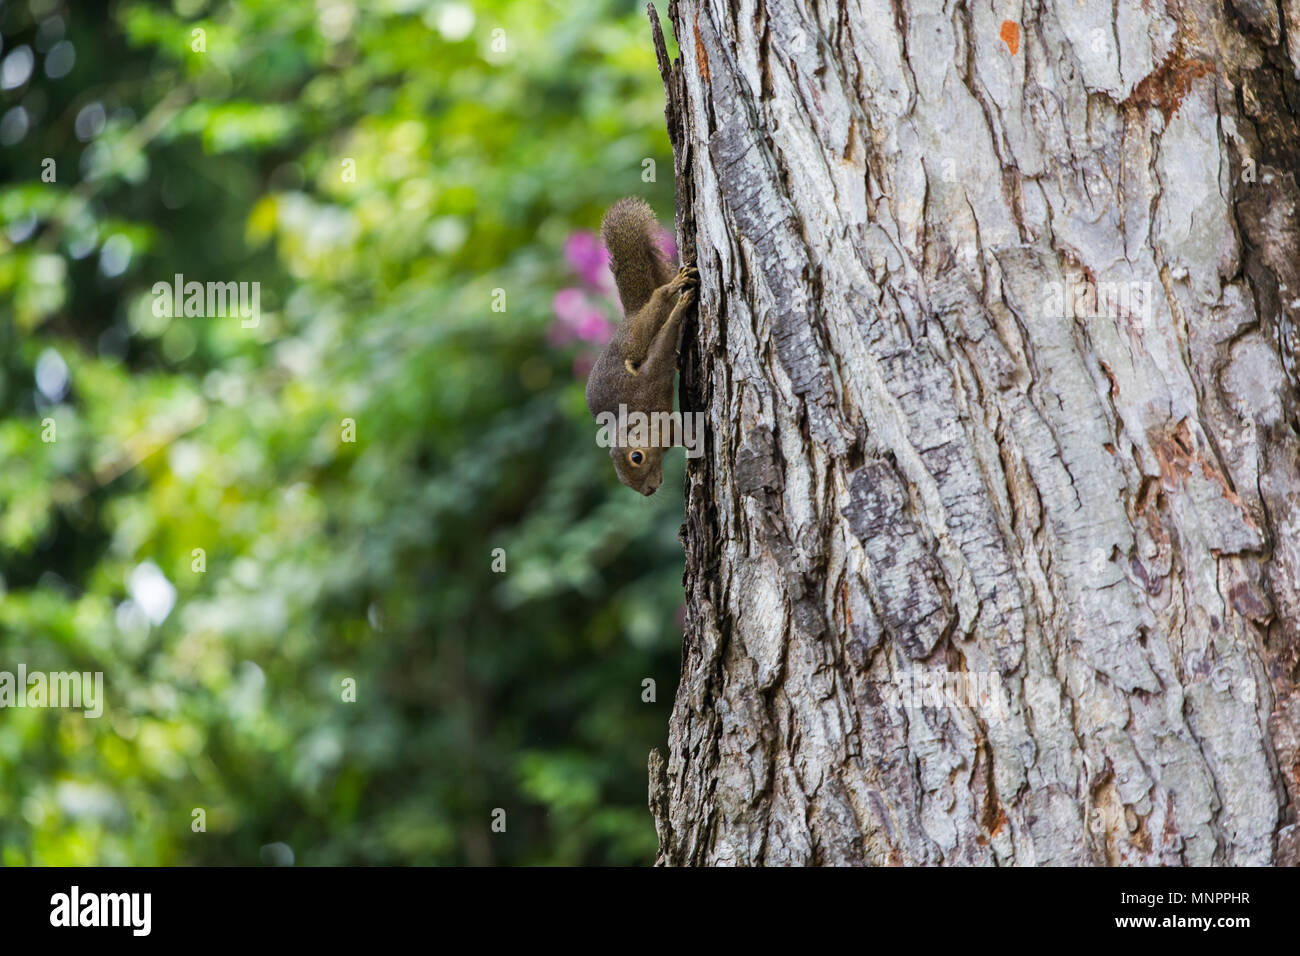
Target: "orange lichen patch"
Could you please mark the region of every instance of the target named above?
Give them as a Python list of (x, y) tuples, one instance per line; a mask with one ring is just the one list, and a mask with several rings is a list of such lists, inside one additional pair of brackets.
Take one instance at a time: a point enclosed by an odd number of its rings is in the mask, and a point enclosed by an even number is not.
[(1124, 103), (1143, 110), (1152, 108), (1159, 109), (1167, 124), (1177, 110), (1197, 79), (1215, 71), (1215, 63), (1206, 59), (1185, 60), (1180, 50), (1175, 50), (1153, 71), (1142, 80)]
[(1001, 39), (1005, 42), (1012, 56), (1016, 55), (1018, 51), (1020, 42), (1020, 27), (1015, 21), (1009, 20), (1004, 20), (1001, 26), (1000, 35)]
[(1222, 496), (1240, 511), (1242, 519), (1248, 527), (1258, 531), (1258, 525), (1238, 495), (1230, 486), (1227, 479), (1215, 462), (1201, 455), (1187, 420), (1183, 419), (1170, 434), (1149, 433), (1149, 440), (1158, 462), (1164, 487), (1171, 490), (1183, 484), (1192, 476), (1194, 468), (1198, 468), (1203, 477), (1219, 486)]
[(989, 832), (990, 837), (995, 837), (1004, 827), (1009, 822), (1004, 810), (1000, 804), (997, 806), (997, 813), (992, 826)]
[(1202, 471), (1204, 476), (1220, 485), (1224, 497), (1242, 511), (1243, 518), (1247, 525), (1258, 531), (1257, 525), (1245, 507), (1238, 494), (1230, 488), (1223, 474), (1209, 462), (1202, 460)]
[(700, 77), (707, 83), (710, 81), (710, 72), (708, 56), (702, 40), (698, 25), (698, 20), (693, 22), (693, 28), (695, 44), (696, 58)]
[(1132, 845), (1144, 853), (1150, 853), (1152, 848), (1152, 841), (1146, 825), (1146, 818), (1138, 816), (1136, 819), (1136, 826), (1130, 838)]
[(1143, 514), (1157, 502), (1160, 494), (1160, 484), (1152, 477), (1144, 476), (1141, 481), (1136, 499), (1135, 510), (1137, 514)]
[(1171, 489), (1183, 483), (1192, 474), (1192, 462), (1195, 455), (1195, 443), (1185, 418), (1178, 425), (1172, 433), (1168, 434), (1157, 433), (1149, 435), (1150, 443), (1158, 462), (1165, 487)]

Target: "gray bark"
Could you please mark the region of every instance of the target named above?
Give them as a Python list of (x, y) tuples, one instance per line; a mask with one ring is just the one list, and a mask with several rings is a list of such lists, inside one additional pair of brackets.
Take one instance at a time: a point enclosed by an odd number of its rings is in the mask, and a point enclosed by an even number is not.
[[(699, 316), (685, 328), (681, 403), (709, 415), (708, 450), (687, 472), (684, 665), (666, 755), (650, 754), (651, 798), (663, 864), (1294, 864), (1300, 856), (1300, 377), (1300, 82), (1300, 0), (1139, 0), (1002, 3), (925, 0), (680, 0), (667, 10), (682, 52), (670, 65), (658, 39), (676, 161), (679, 245), (703, 278)], [(1053, 291), (1093, 281), (1108, 303), (1060, 315)]]

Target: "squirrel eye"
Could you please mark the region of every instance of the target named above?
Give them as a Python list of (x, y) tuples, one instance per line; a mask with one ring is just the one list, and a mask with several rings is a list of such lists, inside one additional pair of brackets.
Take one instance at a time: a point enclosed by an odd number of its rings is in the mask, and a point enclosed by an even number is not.
[(644, 456), (642, 452), (637, 450), (630, 453), (629, 458), (632, 464), (637, 466), (641, 465), (644, 460)]

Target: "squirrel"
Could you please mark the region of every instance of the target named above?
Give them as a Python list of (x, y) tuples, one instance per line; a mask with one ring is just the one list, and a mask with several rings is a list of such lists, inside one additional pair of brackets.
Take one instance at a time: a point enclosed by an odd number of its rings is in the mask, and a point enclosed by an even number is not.
[[(695, 300), (699, 277), (695, 267), (683, 267), (675, 273), (656, 243), (658, 223), (649, 205), (638, 197), (620, 199), (606, 212), (601, 229), (602, 239), (611, 256), (612, 270), (625, 316), (593, 365), (586, 386), (586, 403), (599, 423), (602, 414), (619, 416), (621, 404), (628, 413), (639, 412), (646, 416), (673, 411), (673, 384), (676, 367), (678, 334), (686, 311)], [(617, 435), (609, 452), (618, 478), (625, 485), (649, 497), (662, 483), (662, 441), (648, 446), (623, 444), (629, 435)]]

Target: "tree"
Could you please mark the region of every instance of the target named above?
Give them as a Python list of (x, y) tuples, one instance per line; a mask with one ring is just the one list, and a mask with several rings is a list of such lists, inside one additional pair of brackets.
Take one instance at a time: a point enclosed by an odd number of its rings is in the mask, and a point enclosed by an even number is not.
[(679, 241), (703, 276), (698, 325), (685, 330), (681, 401), (709, 416), (708, 450), (687, 473), (684, 661), (666, 757), (651, 753), (651, 796), (664, 864), (1293, 864), (1299, 859), (1300, 455), (1296, 322), (1300, 314), (1300, 3), (1262, 0), (1011, 4), (921, 3), (722, 5), (681, 1), (668, 8), (682, 56), (670, 65), (653, 15), (676, 160)]

